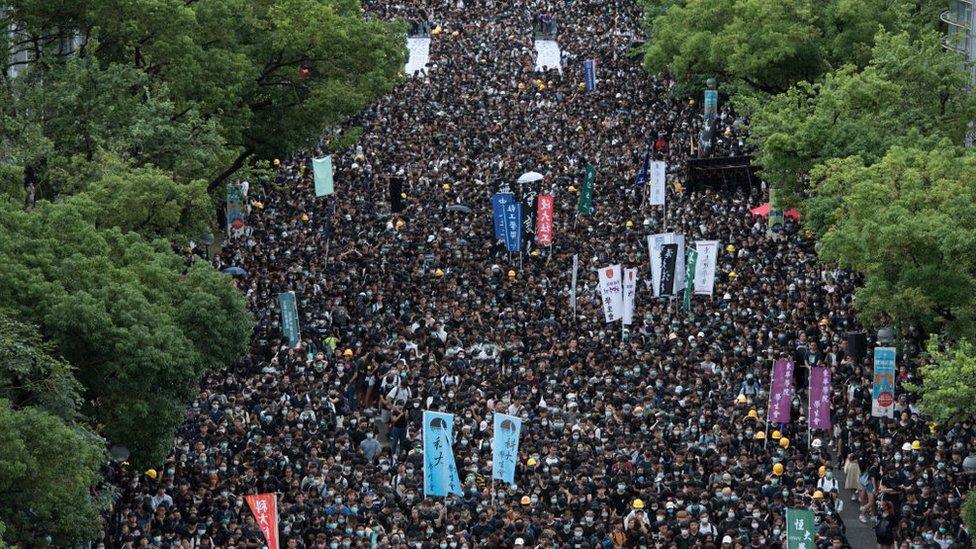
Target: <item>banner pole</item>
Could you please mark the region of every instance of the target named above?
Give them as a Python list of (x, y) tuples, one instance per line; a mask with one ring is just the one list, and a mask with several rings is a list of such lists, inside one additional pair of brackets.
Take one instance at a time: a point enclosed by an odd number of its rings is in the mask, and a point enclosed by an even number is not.
[(807, 422), (808, 426), (807, 430), (808, 438), (808, 452), (810, 447), (812, 435), (812, 412), (812, 367), (808, 367), (808, 382), (807, 395), (808, 405)]
[(771, 411), (771, 404), (772, 390), (775, 368), (775, 359), (771, 359), (771, 369), (769, 390), (767, 392), (767, 405), (766, 426), (765, 430), (766, 436), (764, 437), (763, 448), (765, 450), (769, 435), (769, 429), (771, 421), (770, 415)]

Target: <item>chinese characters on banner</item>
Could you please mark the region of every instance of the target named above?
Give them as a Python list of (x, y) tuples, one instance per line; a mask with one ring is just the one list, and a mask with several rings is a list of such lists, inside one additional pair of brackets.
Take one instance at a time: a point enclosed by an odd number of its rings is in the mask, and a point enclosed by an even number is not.
[(595, 170), (592, 165), (588, 164), (585, 169), (585, 177), (580, 194), (578, 205), (578, 212), (585, 215), (592, 215), (593, 211), (593, 195), (595, 180)]
[(623, 298), (621, 269), (621, 265), (618, 264), (599, 269), (599, 282), (606, 322), (609, 323), (623, 318)]
[(813, 549), (816, 547), (814, 534), (816, 526), (813, 511), (802, 509), (797, 509), (787, 508), (786, 514), (787, 530), (787, 549)]
[(506, 240), (506, 223), (505, 218), (506, 210), (506, 206), (514, 201), (514, 195), (510, 193), (498, 193), (492, 196), (492, 205), (495, 240), (500, 241)]
[(492, 479), (501, 480), (510, 484), (514, 484), (515, 469), (518, 462), (518, 453), (520, 433), (522, 424), (521, 420), (517, 417), (498, 413), (494, 413), (493, 418), (494, 427), (493, 431), (494, 435), (492, 447), (493, 454), (492, 461)]
[(876, 347), (874, 351), (874, 380), (872, 394), (872, 416), (893, 418), (894, 413), (895, 377), (896, 348), (891, 347)]
[(505, 209), (505, 227), (506, 233), (505, 237), (507, 248), (509, 252), (516, 252), (521, 251), (522, 213), (522, 203), (509, 203)]
[(661, 263), (660, 286), (658, 295), (662, 297), (674, 295), (674, 291), (678, 250), (678, 244), (664, 244), (661, 249)]
[(786, 360), (776, 360), (774, 364), (772, 384), (769, 399), (769, 411), (768, 416), (771, 423), (790, 423), (793, 392), (794, 370), (794, 363)]
[(698, 255), (697, 248), (689, 251), (688, 253), (685, 277), (685, 287), (683, 305), (686, 313), (690, 312), (691, 306), (691, 299), (694, 289), (695, 273)]
[(278, 300), (281, 316), (281, 328), (283, 333), (289, 340), (289, 347), (293, 348), (297, 348), (301, 341), (296, 296), (293, 291), (278, 293)]
[(717, 259), (718, 241), (698, 241), (695, 243), (698, 254), (694, 272), (694, 291), (695, 295), (707, 295), (711, 296), (713, 293)]
[(257, 524), (263, 534), (269, 549), (278, 549), (279, 545), (278, 526), (277, 495), (273, 493), (258, 494), (246, 495), (245, 498), (255, 518)]
[(649, 204), (664, 206), (666, 193), (666, 162), (662, 161), (652, 161), (650, 169), (650, 176), (651, 184), (649, 196)]
[(539, 246), (551, 246), (553, 237), (553, 227), (554, 195), (539, 195), (537, 201), (537, 229), (536, 240)]
[[(662, 269), (661, 260), (661, 251), (663, 246), (667, 244), (677, 244), (676, 265), (685, 265), (685, 239), (684, 235), (673, 233), (661, 233), (647, 236), (648, 244), (649, 257), (651, 265), (651, 286), (655, 297), (660, 297), (661, 273)], [(677, 269), (674, 275), (674, 287), (680, 288), (684, 287), (685, 281), (685, 269)]]
[(622, 320), (624, 325), (630, 325), (633, 320), (637, 282), (637, 278), (638, 268), (623, 269), (623, 313)]
[(461, 487), (452, 448), (454, 415), (424, 410), (423, 415), (424, 468), (423, 473), (425, 495), (446, 497), (450, 493), (462, 495)]
[(810, 427), (814, 429), (831, 430), (831, 425), (830, 407), (831, 405), (831, 372), (829, 368), (823, 367), (811, 367), (810, 392), (810, 410), (809, 415)]

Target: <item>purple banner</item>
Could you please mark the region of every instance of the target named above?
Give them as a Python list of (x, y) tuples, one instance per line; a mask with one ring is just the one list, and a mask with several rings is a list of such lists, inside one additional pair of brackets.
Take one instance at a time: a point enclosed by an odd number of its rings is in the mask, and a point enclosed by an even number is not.
[(773, 376), (769, 400), (769, 409), (768, 418), (771, 423), (790, 423), (793, 392), (794, 365), (791, 361), (778, 360), (774, 362)]
[(810, 405), (809, 418), (811, 428), (816, 429), (831, 430), (831, 419), (830, 412), (832, 388), (831, 387), (831, 373), (829, 368), (821, 367), (811, 368), (810, 391)]

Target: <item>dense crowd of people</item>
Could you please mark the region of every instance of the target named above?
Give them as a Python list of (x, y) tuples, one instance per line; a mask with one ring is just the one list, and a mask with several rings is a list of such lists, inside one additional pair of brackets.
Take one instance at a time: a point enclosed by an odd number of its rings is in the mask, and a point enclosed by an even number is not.
[[(242, 266), (249, 274), (238, 281), (258, 322), (250, 352), (241, 362), (206, 376), (165, 465), (127, 477), (102, 544), (106, 547), (261, 547), (265, 543), (243, 496), (253, 493), (277, 492), (282, 547), (571, 547), (785, 547), (787, 506), (816, 511), (816, 547), (848, 547), (843, 506), (859, 506), (860, 519), (876, 529), (878, 544), (944, 549), (972, 543), (960, 520), (961, 496), (969, 484), (961, 463), (972, 447), (973, 425), (931, 426), (900, 387), (894, 420), (871, 418), (872, 360), (848, 350), (846, 332), (859, 329), (851, 308), (855, 277), (817, 262), (814, 243), (792, 220), (775, 236), (748, 210), (764, 201), (761, 187), (694, 191), (681, 186), (686, 158), (695, 155), (702, 114), (698, 101), (673, 94), (673, 82), (647, 75), (630, 50), (640, 38), (641, 9), (631, 0), (586, 0), (549, 5), (535, 0), (404, 0), (394, 3), (369, 0), (365, 9), (381, 17), (430, 21), (431, 63), (353, 121), (365, 130), (357, 146), (333, 153), (337, 194), (316, 199), (306, 155), (282, 161), (274, 182), (251, 184), (245, 234), (228, 240), (214, 264)], [(687, 314), (678, 300), (655, 299), (642, 280), (630, 329), (604, 323), (595, 269), (615, 262), (635, 267), (649, 280), (647, 235), (665, 230), (721, 242), (714, 297), (696, 296)], [(793, 423), (766, 425), (771, 360), (795, 360), (800, 381), (813, 365), (833, 370), (832, 431), (807, 433), (804, 390), (793, 398)], [(490, 197), (505, 183), (518, 195), (550, 191), (556, 198), (554, 245), (540, 249), (527, 233), (524, 253), (511, 256), (493, 237)], [(455, 414), (454, 451), (464, 495), (423, 497), (420, 417), (425, 408)], [(523, 425), (515, 485), (491, 481), (492, 413), (520, 416)], [(633, 181), (648, 142), (670, 168), (666, 209), (648, 206)], [(534, 71), (533, 27), (541, 14), (552, 15), (564, 57), (562, 70)], [(714, 155), (744, 155), (746, 121), (720, 107)], [(291, 349), (283, 335), (275, 296), (291, 289), (297, 296), (303, 346)], [(586, 163), (597, 171), (593, 216), (576, 216), (576, 205)], [(597, 91), (583, 90), (581, 60), (597, 59)], [(580, 255), (577, 310), (569, 306), (571, 255)], [(898, 384), (914, 381), (915, 363), (899, 357)], [(391, 211), (390, 181), (403, 181), (402, 211)], [(543, 182), (522, 188), (513, 181), (529, 169), (544, 174)], [(901, 355), (915, 356), (917, 341), (905, 333)]]

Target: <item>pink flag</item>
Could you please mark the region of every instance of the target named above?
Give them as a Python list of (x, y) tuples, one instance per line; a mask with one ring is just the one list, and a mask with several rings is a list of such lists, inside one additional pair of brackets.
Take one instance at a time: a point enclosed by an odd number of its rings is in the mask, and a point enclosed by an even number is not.
[(809, 420), (811, 429), (820, 429), (827, 430), (831, 429), (831, 418), (830, 413), (832, 388), (831, 387), (831, 372), (829, 368), (821, 367), (811, 368), (810, 391), (810, 401)]
[(553, 225), (554, 195), (539, 195), (537, 199), (537, 231), (536, 240), (538, 245), (543, 246), (551, 246), (553, 237)]
[(769, 399), (769, 421), (773, 423), (790, 423), (793, 392), (794, 363), (784, 360), (775, 360), (774, 365), (773, 376)]
[(246, 495), (245, 499), (256, 519), (257, 523), (265, 538), (269, 549), (278, 549), (279, 545), (278, 532), (278, 518), (276, 494), (272, 493)]

